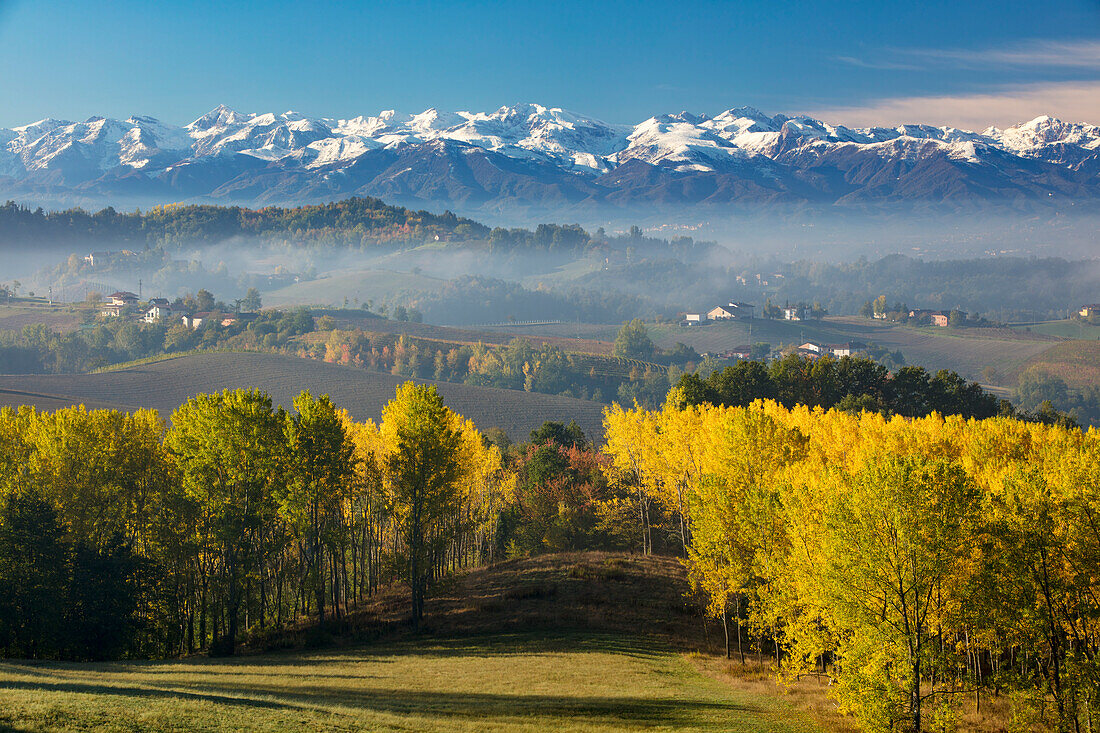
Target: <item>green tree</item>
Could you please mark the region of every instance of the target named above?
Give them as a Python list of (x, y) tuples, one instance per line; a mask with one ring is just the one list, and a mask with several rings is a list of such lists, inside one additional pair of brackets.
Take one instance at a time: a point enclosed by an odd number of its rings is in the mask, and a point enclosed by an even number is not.
[(617, 335), (613, 345), (613, 356), (646, 360), (652, 359), (655, 352), (655, 347), (648, 334), (648, 330), (641, 319), (635, 319), (622, 326)]
[(742, 360), (735, 364), (711, 375), (708, 382), (715, 391), (719, 404), (727, 406), (745, 406), (757, 399), (775, 399), (777, 394), (775, 385), (764, 364), (758, 361)]
[(69, 550), (66, 544), (64, 529), (54, 507), (33, 489), (21, 488), (8, 494), (0, 507), (0, 644), (6, 651), (6, 656), (49, 657), (56, 655), (62, 643), (64, 606)]
[(771, 354), (772, 348), (771, 344), (767, 342), (755, 342), (750, 349), (750, 358), (757, 361), (764, 360)]
[(259, 311), (262, 306), (262, 301), (260, 292), (254, 287), (250, 287), (246, 292), (245, 297), (240, 301), (241, 309), (247, 312)]
[(352, 461), (353, 444), (346, 433), (340, 416), (327, 395), (315, 399), (307, 389), (294, 399), (295, 413), (288, 418), (286, 428), (289, 464), (280, 510), (301, 541), (303, 562), (308, 569), (307, 575), (313, 587), (320, 623), (324, 622), (326, 588), (330, 586), (335, 610), (338, 614), (340, 572), (327, 572), (326, 566), (334, 569), (338, 567), (341, 548), (346, 538), (347, 520), (343, 512), (344, 502), (348, 499), (354, 467)]
[(1045, 401), (1049, 401), (1055, 408), (1064, 409), (1069, 406), (1070, 396), (1069, 389), (1064, 379), (1039, 371), (1028, 370), (1024, 372), (1019, 379), (1016, 390), (1016, 401), (1019, 406), (1027, 410), (1033, 410), (1037, 408)]
[(176, 459), (186, 495), (194, 505), (199, 521), (198, 533), (209, 551), (217, 558), (215, 579), (203, 578), (204, 584), (212, 580), (225, 589), (224, 615), (226, 620), (225, 636), (215, 640), (217, 651), (231, 654), (235, 652), (245, 586), (249, 575), (262, 559), (262, 527), (275, 514), (271, 485), (282, 478), (282, 459), (285, 454), (284, 416), (273, 410), (270, 397), (262, 391), (249, 389), (192, 397), (172, 415), (172, 426), (164, 442)]
[(210, 311), (215, 308), (216, 302), (213, 294), (205, 289), (200, 289), (195, 296), (195, 309), (201, 312)]
[(537, 445), (541, 445), (552, 442), (562, 447), (577, 447), (581, 449), (587, 448), (587, 440), (582, 430), (574, 420), (567, 425), (559, 422), (545, 421), (542, 426), (530, 432), (530, 442)]

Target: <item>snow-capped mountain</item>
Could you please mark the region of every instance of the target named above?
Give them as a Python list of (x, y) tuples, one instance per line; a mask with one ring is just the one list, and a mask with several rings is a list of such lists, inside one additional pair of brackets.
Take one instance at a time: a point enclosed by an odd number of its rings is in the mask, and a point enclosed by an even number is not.
[(1100, 197), (1100, 127), (1042, 117), (1005, 129), (992, 128), (979, 132), (917, 124), (886, 128), (851, 128), (804, 117), (770, 116), (747, 106), (712, 116), (684, 113), (657, 115), (635, 125), (614, 125), (557, 108), (526, 104), (486, 112), (443, 112), (432, 108), (416, 115), (390, 111), (347, 119), (310, 118), (295, 112), (244, 114), (222, 105), (182, 128), (137, 115), (122, 121), (97, 117), (79, 123), (50, 119), (0, 131), (0, 193), (19, 198), (41, 196), (75, 200), (198, 200), (251, 203), (298, 202), (362, 194), (467, 207), (559, 203), (668, 203), (922, 201), (1093, 199)]

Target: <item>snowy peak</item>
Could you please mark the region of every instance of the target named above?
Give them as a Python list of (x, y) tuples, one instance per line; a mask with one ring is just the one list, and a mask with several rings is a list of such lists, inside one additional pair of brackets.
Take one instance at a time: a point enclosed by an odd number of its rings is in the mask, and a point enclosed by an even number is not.
[[(485, 112), (428, 109), (415, 114), (391, 109), (344, 119), (311, 117), (295, 111), (243, 113), (222, 104), (181, 128), (141, 114), (122, 120), (96, 116), (79, 123), (48, 118), (0, 132), (0, 179), (95, 189), (100, 179), (168, 176), (185, 169), (199, 176), (194, 185), (227, 192), (246, 189), (262, 196), (267, 186), (302, 185), (319, 192), (335, 191), (366, 171), (378, 171), (388, 188), (362, 190), (385, 195), (415, 179), (434, 192), (446, 189), (431, 183), (452, 170), (458, 150), (508, 170), (489, 177), (500, 181), (529, 170), (556, 177), (554, 186), (579, 200), (592, 195), (596, 180), (624, 181), (630, 176), (604, 176), (627, 164), (633, 176), (723, 176), (753, 180), (771, 192), (785, 176), (810, 180), (815, 187), (850, 178), (852, 187), (875, 180), (875, 171), (884, 171), (877, 191), (887, 191), (904, 177), (898, 174), (919, 162), (943, 164), (935, 181), (952, 181), (962, 164), (998, 170), (999, 179), (982, 190), (985, 196), (1012, 177), (1007, 171), (1041, 164), (1054, 166), (1052, 175), (1068, 177), (1057, 193), (1087, 190), (1100, 168), (1100, 127), (1043, 116), (1005, 129), (992, 128), (979, 132), (916, 123), (889, 127), (849, 127), (804, 116), (769, 115), (753, 107), (733, 107), (712, 116), (692, 111), (658, 114), (634, 125), (612, 124), (558, 107), (524, 102)], [(943, 183), (944, 191), (970, 190), (957, 183)], [(413, 162), (386, 173), (397, 159)], [(485, 201), (493, 195), (475, 190), (470, 195)], [(250, 178), (262, 170), (267, 177), (262, 184)], [(471, 175), (454, 186), (465, 186), (477, 177)], [(712, 190), (741, 191), (737, 186)]]
[(1069, 123), (1047, 116), (1040, 116), (1030, 121), (1002, 130), (992, 128), (985, 132), (987, 136), (1000, 142), (1005, 149), (1026, 153), (1051, 145), (1059, 144), (1066, 145), (1077, 145), (1093, 149), (1100, 143), (1100, 127), (1077, 123)]
[(210, 130), (216, 128), (224, 128), (240, 124), (246, 121), (247, 117), (224, 105), (220, 105), (185, 127), (192, 132)]

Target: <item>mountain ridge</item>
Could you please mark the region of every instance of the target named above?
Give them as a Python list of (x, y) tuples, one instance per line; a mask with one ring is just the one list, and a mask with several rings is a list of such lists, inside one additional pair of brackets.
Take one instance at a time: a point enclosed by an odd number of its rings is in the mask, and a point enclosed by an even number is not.
[(446, 112), (431, 108), (417, 115), (388, 111), (346, 119), (309, 117), (295, 112), (247, 114), (222, 105), (181, 127), (138, 114), (122, 120), (94, 116), (80, 123), (49, 118), (0, 131), (0, 194), (74, 200), (127, 198), (263, 204), (363, 195), (470, 208), (518, 205), (755, 204), (765, 202), (847, 204), (854, 202), (916, 201), (957, 204), (973, 201), (1093, 200), (1100, 197), (1100, 127), (1042, 116), (1007, 128), (990, 127), (980, 132), (922, 124), (860, 128), (826, 123), (807, 116), (768, 115), (752, 107), (732, 108), (714, 116), (686, 112), (656, 115), (634, 125), (617, 125), (554, 107), (523, 103), (491, 112)]

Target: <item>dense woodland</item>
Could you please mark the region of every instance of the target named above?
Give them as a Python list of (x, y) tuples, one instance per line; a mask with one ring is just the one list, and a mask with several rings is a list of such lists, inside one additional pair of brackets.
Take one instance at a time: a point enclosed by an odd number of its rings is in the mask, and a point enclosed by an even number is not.
[(428, 583), (448, 570), (492, 558), (494, 521), (506, 488), (499, 450), (485, 442), (471, 424), (443, 406), (433, 387), (401, 387), (379, 424), (353, 422), (326, 399), (303, 393), (289, 412), (275, 407), (265, 393), (245, 390), (193, 397), (173, 414), (170, 430), (155, 412), (122, 413), (71, 408), (48, 414), (29, 409), (0, 411), (0, 483), (4, 496), (0, 522), (0, 647), (10, 656), (92, 659), (120, 656), (162, 656), (208, 649), (215, 653), (232, 653), (241, 637), (281, 627), (302, 615), (339, 618), (351, 603), (398, 577), (410, 585), (418, 618)]
[(258, 240), (350, 248), (378, 245), (413, 245), (431, 241), (454, 241), (487, 250), (490, 254), (506, 254), (513, 251), (581, 254), (590, 247), (611, 244), (641, 252), (652, 250), (690, 259), (704, 255), (713, 245), (682, 236), (670, 240), (648, 237), (636, 226), (618, 236), (608, 237), (601, 228), (593, 235), (577, 225), (539, 224), (534, 230), (493, 228), (447, 211), (441, 214), (392, 206), (372, 197), (353, 197), (334, 202), (290, 208), (268, 207), (257, 210), (209, 205), (171, 204), (124, 213), (109, 207), (93, 213), (79, 208), (56, 211), (29, 208), (10, 201), (0, 207), (0, 248), (36, 244), (49, 246), (99, 246), (108, 249), (146, 249), (202, 246), (232, 240)]
[(29, 408), (0, 410), (0, 635), (0, 651), (7, 656), (74, 659), (165, 656), (201, 651), (230, 655), (242, 639), (263, 649), (299, 618), (308, 616), (318, 622), (318, 635), (337, 627), (349, 609), (383, 585), (401, 580), (412, 590), (413, 622), (419, 621), (428, 587), (448, 572), (505, 557), (579, 548), (639, 549), (640, 523), (632, 488), (617, 496), (603, 472), (607, 461), (574, 425), (548, 423), (517, 447), (497, 429), (482, 436), (471, 423), (444, 407), (434, 387), (405, 384), (386, 407), (380, 423), (356, 423), (327, 399), (302, 393), (287, 412), (257, 390), (241, 390), (194, 397), (172, 414), (170, 427), (154, 411), (122, 412), (70, 408), (44, 414)]
[(1014, 415), (1014, 408), (1011, 404), (983, 390), (979, 384), (965, 380), (955, 372), (943, 369), (932, 376), (923, 367), (905, 366), (892, 373), (884, 366), (866, 358), (846, 356), (837, 359), (827, 356), (815, 360), (792, 354), (767, 364), (761, 361), (743, 360), (707, 376), (691, 373), (682, 375), (678, 384), (681, 397), (687, 405), (745, 406), (759, 399), (775, 400), (786, 406), (804, 405), (826, 409), (836, 408), (849, 412), (867, 411), (909, 417), (921, 417), (931, 412), (981, 419), (1003, 414)]
[(794, 407), (759, 400), (746, 407), (683, 406), (683, 396), (674, 393), (661, 411), (613, 409), (607, 418), (607, 448), (618, 480), (641, 488), (652, 512), (674, 516), (692, 581), (709, 599), (708, 611), (726, 630), (727, 655), (769, 654), (781, 675), (824, 674), (841, 708), (869, 731), (953, 730), (963, 710), (981, 709), (991, 696), (1008, 697), (1019, 730), (1089, 731), (1100, 691), (1100, 485), (1100, 433), (1002, 418), (972, 420), (935, 414), (917, 418)]

